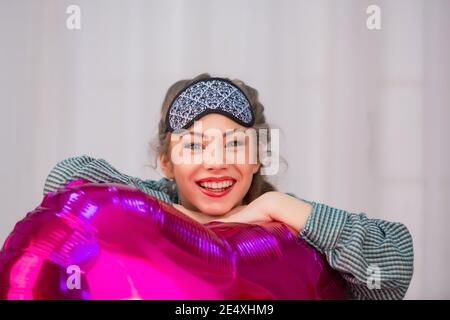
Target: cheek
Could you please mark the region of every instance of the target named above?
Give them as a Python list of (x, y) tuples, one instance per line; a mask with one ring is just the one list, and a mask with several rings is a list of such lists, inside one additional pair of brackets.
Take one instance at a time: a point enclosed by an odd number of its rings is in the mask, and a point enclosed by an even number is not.
[(251, 183), (253, 178), (253, 174), (254, 166), (252, 165), (240, 165), (242, 166), (237, 166), (237, 170), (240, 172), (242, 185), (245, 186), (249, 186)]
[(191, 190), (192, 188), (193, 178), (195, 174), (196, 170), (196, 167), (192, 166), (184, 165), (178, 165), (174, 166), (174, 176), (175, 176), (178, 188), (182, 191)]

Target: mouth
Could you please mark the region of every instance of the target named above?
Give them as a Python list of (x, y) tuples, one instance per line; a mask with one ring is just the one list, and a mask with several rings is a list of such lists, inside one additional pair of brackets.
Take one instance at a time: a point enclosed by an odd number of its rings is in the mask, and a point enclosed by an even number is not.
[(207, 178), (196, 181), (196, 183), (200, 188), (201, 191), (206, 195), (212, 197), (220, 197), (224, 196), (230, 192), (234, 186), (236, 182), (236, 180), (230, 177), (221, 177), (219, 178)]

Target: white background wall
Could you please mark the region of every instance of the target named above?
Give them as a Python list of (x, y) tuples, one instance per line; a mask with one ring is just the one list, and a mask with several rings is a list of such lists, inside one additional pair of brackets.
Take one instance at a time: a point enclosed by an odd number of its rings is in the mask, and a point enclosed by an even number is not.
[[(442, 0), (340, 0), (281, 0), (212, 0), (166, 1), (72, 0), (44, 1), (0, 0), (0, 179), (0, 243), (4, 240), (16, 222), (40, 203), (44, 180), (54, 164), (65, 157), (84, 154), (106, 159), (120, 171), (147, 179), (159, 179), (160, 175), (151, 169), (147, 145), (156, 132), (160, 104), (169, 85), (180, 79), (206, 72), (216, 75), (242, 79), (259, 90), (270, 122), (283, 130), (282, 152), (290, 168), (276, 180), (281, 190), (355, 212), (364, 212), (373, 217), (404, 222), (413, 234), (415, 250), (415, 274), (406, 298), (450, 298), (450, 282), (446, 272), (450, 262), (449, 237), (450, 215), (450, 130), (447, 124), (450, 119), (450, 1)], [(374, 3), (381, 7), (382, 30), (370, 32), (366, 27), (366, 7)], [(81, 7), (81, 31), (69, 31), (66, 27), (66, 9), (71, 3)]]

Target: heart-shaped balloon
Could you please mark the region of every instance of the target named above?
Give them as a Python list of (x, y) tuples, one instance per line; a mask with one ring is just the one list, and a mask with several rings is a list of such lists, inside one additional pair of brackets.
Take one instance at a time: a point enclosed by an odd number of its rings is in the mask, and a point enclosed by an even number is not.
[(0, 254), (0, 299), (345, 299), (345, 285), (339, 274), (330, 267), (323, 256), (282, 223), (248, 224), (215, 222), (203, 225), (186, 216), (170, 205), (150, 196), (135, 188), (119, 184), (96, 184), (76, 179), (57, 192), (48, 194), (39, 206), (18, 223), (7, 239)]

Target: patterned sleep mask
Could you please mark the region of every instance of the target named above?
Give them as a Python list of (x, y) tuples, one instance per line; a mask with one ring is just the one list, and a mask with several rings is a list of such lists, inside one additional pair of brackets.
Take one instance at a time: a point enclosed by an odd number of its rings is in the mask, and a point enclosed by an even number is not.
[(166, 122), (169, 131), (171, 132), (182, 129), (186, 129), (203, 116), (210, 113), (219, 113), (229, 118), (246, 127), (251, 127), (255, 121), (249, 100), (240, 88), (228, 80), (220, 78), (208, 78), (196, 81), (185, 88), (177, 95), (171, 104), (167, 113)]

